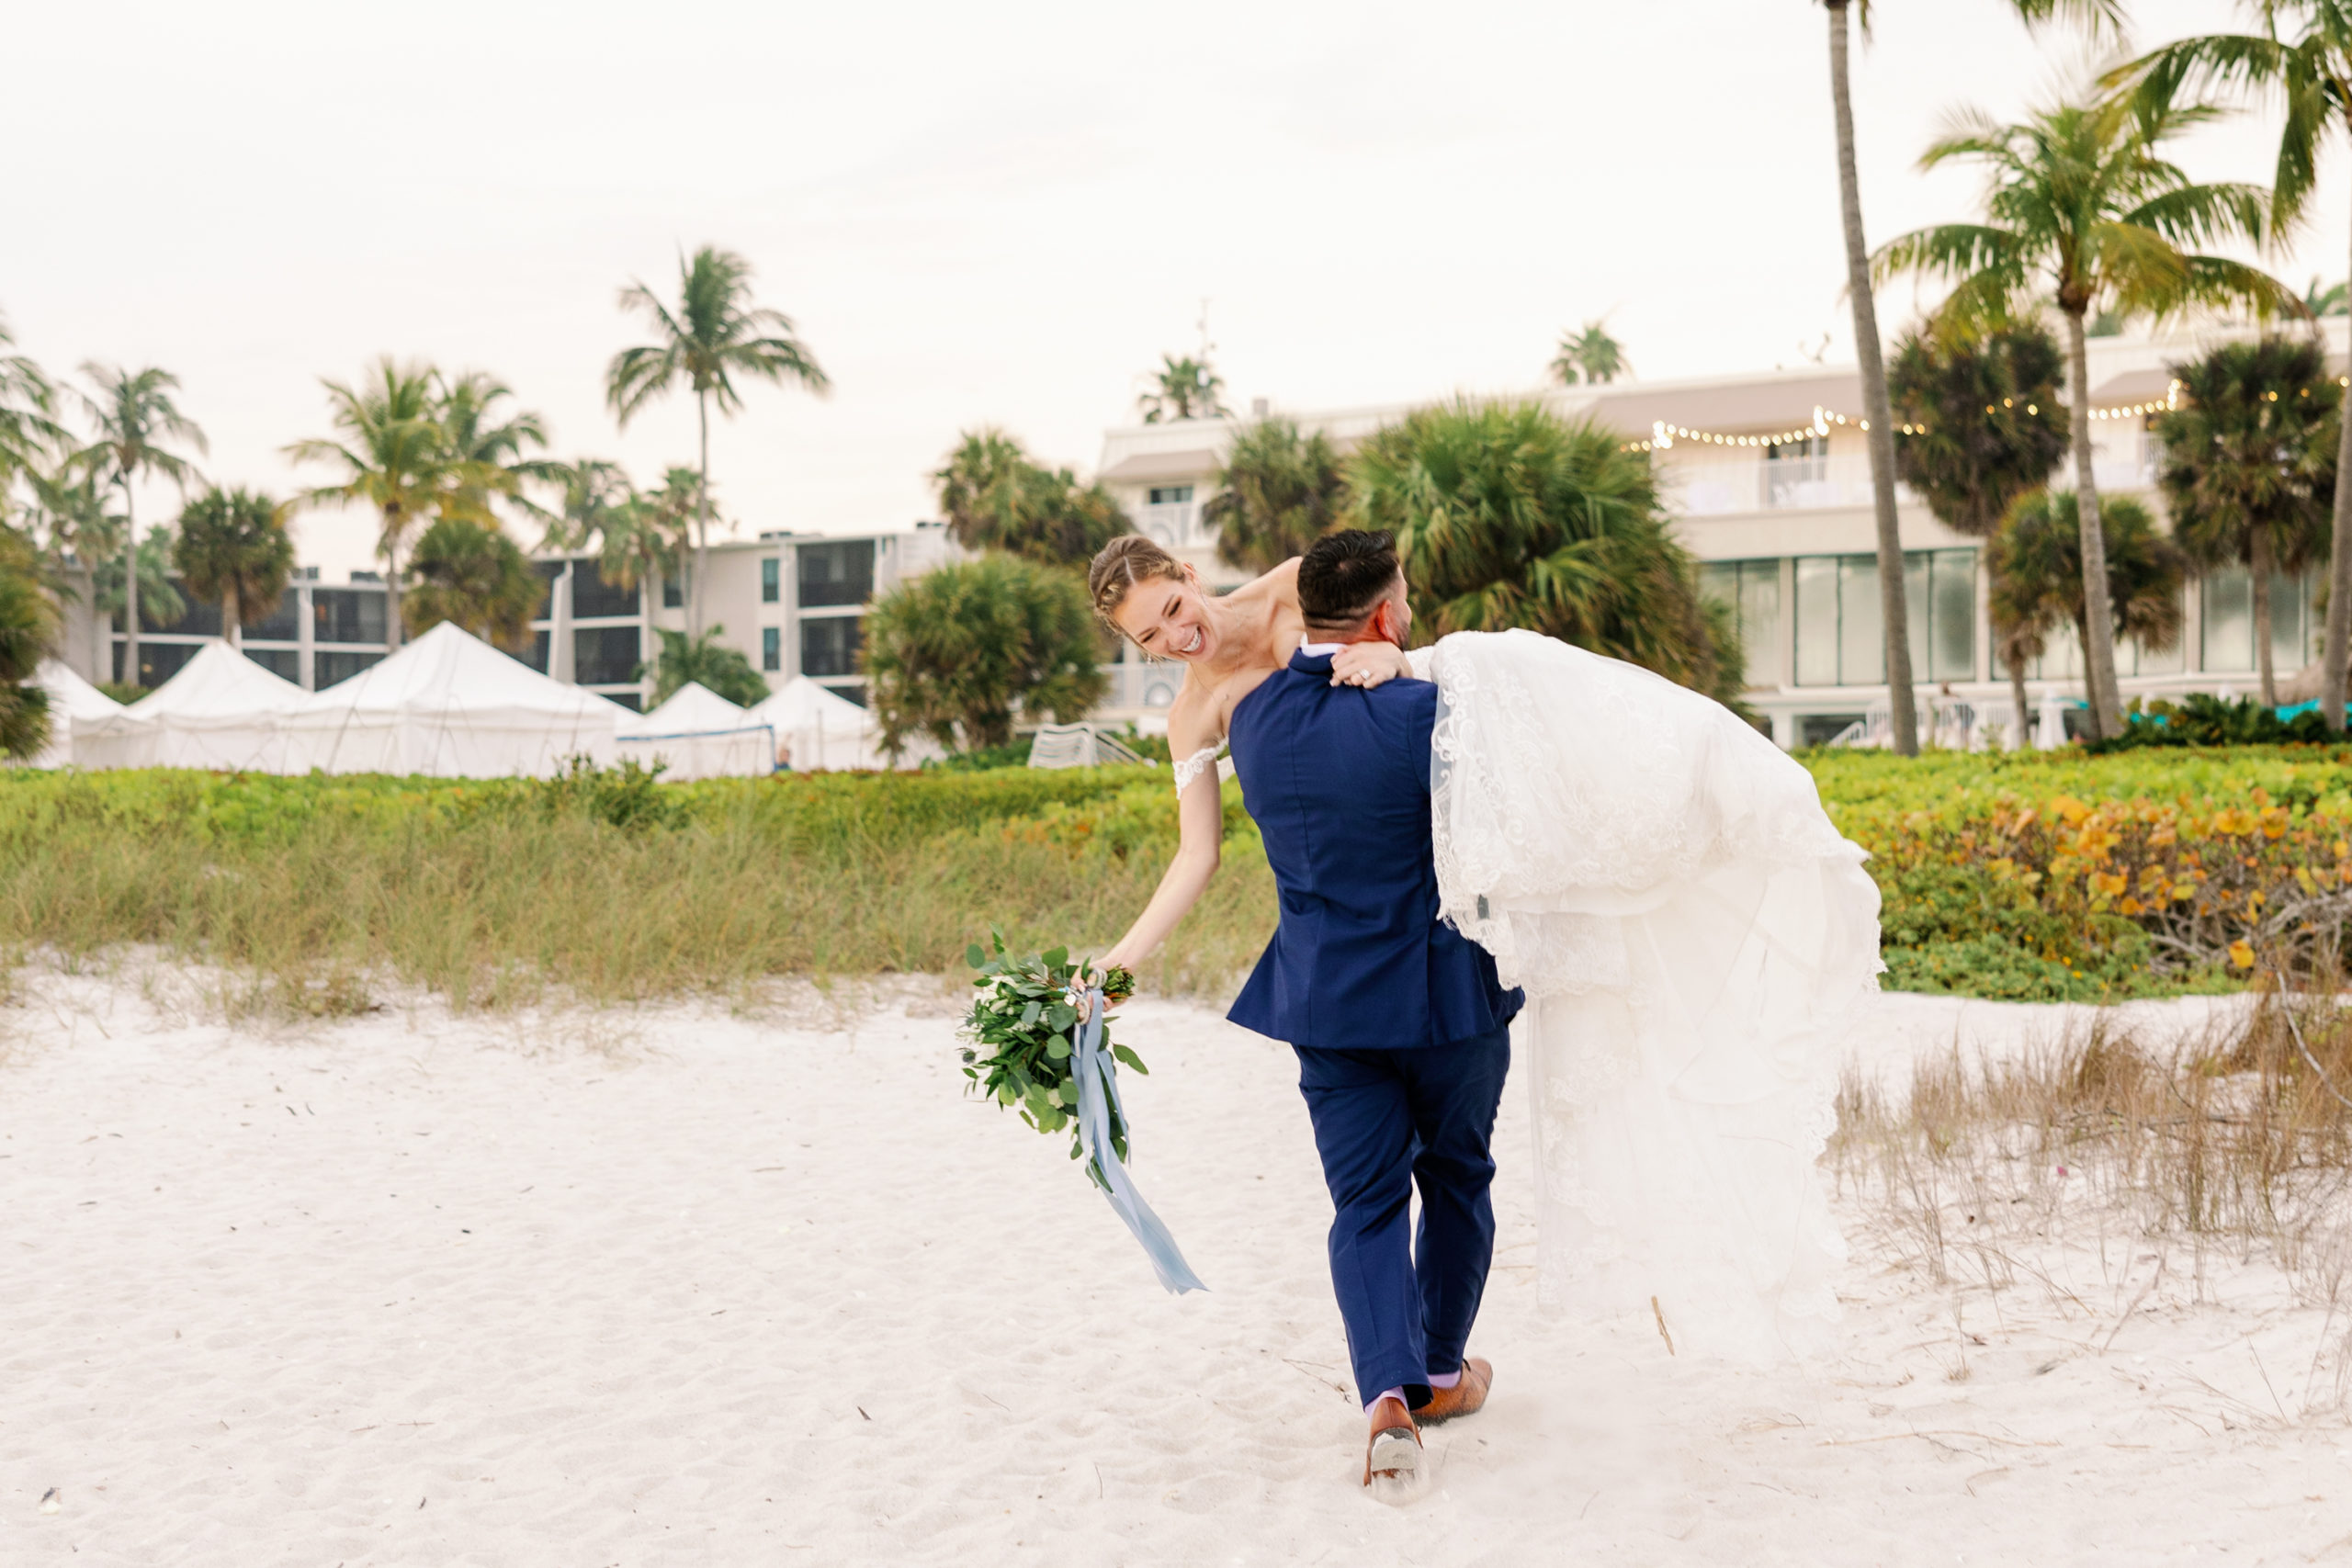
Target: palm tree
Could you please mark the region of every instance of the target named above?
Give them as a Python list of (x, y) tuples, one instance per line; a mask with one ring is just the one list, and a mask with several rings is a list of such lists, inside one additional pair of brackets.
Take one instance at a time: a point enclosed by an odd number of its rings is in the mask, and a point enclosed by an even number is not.
[(561, 550), (583, 548), (602, 536), (610, 520), (637, 499), (635, 486), (621, 465), (604, 459), (582, 458), (568, 464), (553, 465), (552, 479), (558, 493), (557, 505), (544, 521), (541, 548)]
[(1227, 564), (1261, 573), (1299, 554), (1340, 522), (1344, 485), (1340, 458), (1324, 433), (1303, 435), (1295, 421), (1274, 416), (1254, 422), (1238, 431), (1216, 479), (1216, 491), (1202, 509), (1202, 523), (1217, 530), (1217, 558)]
[[(141, 622), (159, 627), (170, 627), (183, 618), (188, 607), (174, 579), (175, 541), (170, 528), (156, 525), (134, 548), (126, 547), (123, 554), (97, 562), (95, 577), (94, 607), (103, 618), (127, 613), (135, 590)], [(126, 563), (135, 570), (135, 581), (126, 581)], [(119, 683), (136, 687), (134, 680)]]
[(1204, 357), (1198, 358), (1163, 354), (1161, 366), (1150, 374), (1151, 387), (1137, 401), (1145, 423), (1220, 417), (1226, 412), (1219, 399), (1225, 384)]
[[(2277, 96), (2285, 110), (2270, 197), (2273, 229), (2283, 230), (2303, 213), (2314, 190), (2321, 152), (2339, 131), (2352, 136), (2352, 6), (2342, 0), (2242, 0), (2260, 32), (2200, 36), (2176, 41), (2109, 73), (2109, 83), (2132, 83), (2132, 101), (2143, 114), (2161, 114), (2172, 102), (2214, 86)], [(2352, 420), (2339, 427), (2330, 547), (2331, 564), (2321, 703), (2324, 723), (2338, 733), (2345, 728), (2348, 667), (2352, 667), (2352, 491), (2342, 477), (2352, 472)], [(2332, 293), (2341, 310), (2341, 285), (2305, 305), (2318, 315)]]
[(603, 538), (602, 570), (609, 579), (627, 590), (643, 583), (659, 584), (664, 578), (677, 574), (692, 547), (697, 522), (706, 515), (724, 521), (714, 499), (707, 494), (701, 474), (692, 467), (673, 466), (665, 470), (662, 484), (641, 495), (633, 507), (616, 514)]
[(924, 732), (948, 749), (974, 749), (1010, 743), (1016, 711), (1034, 716), (1048, 710), (1062, 723), (1080, 719), (1105, 691), (1101, 636), (1085, 588), (1074, 573), (999, 551), (953, 564), (901, 583), (879, 600), (866, 618), (862, 662), (869, 679), (869, 699), (888, 749), (896, 753), (908, 735)]
[[(2058, 394), (2064, 360), (2056, 342), (2038, 323), (1996, 327), (1974, 340), (1953, 333), (1909, 333), (1898, 342), (1889, 369), (1890, 405), (1903, 438), (1896, 445), (1897, 474), (1953, 532), (1981, 539), (1994, 535), (2018, 497), (2042, 486), (2064, 460), (2070, 438)], [(1996, 638), (1996, 652), (2009, 675), (2015, 727), (2010, 744), (2023, 746), (2028, 711), (2025, 666), (2044, 651), (2039, 641)]]
[[(1822, 0), (1827, 14), (1830, 71), (1848, 289), (1852, 310), (1872, 479), (1876, 543), (1894, 750), (1905, 756), (1917, 754), (1917, 720), (1911, 688), (1906, 591), (1895, 498), (1894, 433), (1860, 198), (1849, 65), (1849, 10), (1854, 11), (1867, 38), (1871, 0)], [(2120, 0), (2009, 0), (2010, 8), (2030, 26), (2064, 14), (2079, 19), (2094, 31), (2120, 29)]]
[(294, 567), (294, 547), (286, 525), (285, 509), (269, 497), (241, 487), (226, 491), (213, 486), (181, 512), (174, 559), (190, 592), (220, 601), (223, 637), (232, 647), (241, 644), (241, 628), (246, 620), (263, 620), (277, 610)]
[[(126, 538), (136, 538), (133, 485), (143, 475), (167, 478), (183, 491), (197, 473), (193, 464), (164, 445), (167, 442), (185, 443), (201, 453), (209, 451), (202, 430), (178, 412), (171, 395), (180, 387), (177, 378), (152, 366), (133, 373), (92, 362), (83, 365), (82, 373), (96, 393), (76, 391), (96, 428), (96, 439), (75, 454), (77, 460), (89, 466), (101, 483), (121, 488)], [(139, 684), (140, 571), (130, 569), (125, 573), (126, 683)]]
[(732, 415), (743, 407), (735, 377), (758, 378), (781, 386), (792, 381), (819, 397), (830, 392), (831, 381), (783, 313), (750, 304), (751, 266), (742, 257), (706, 245), (680, 264), (680, 302), (674, 313), (640, 282), (634, 282), (619, 295), (623, 310), (639, 310), (652, 321), (660, 341), (623, 350), (612, 359), (606, 372), (606, 398), (622, 429), (647, 401), (683, 381), (695, 393), (704, 504), (698, 522), (689, 615), (691, 635), (701, 636), (709, 524), (708, 417), (714, 402), (721, 415)]
[(2315, 275), (2301, 300), (2304, 313), (2315, 321), (2322, 318), (2352, 314), (2352, 290), (2343, 279), (2332, 285), (2324, 285), (2321, 277)]
[(1417, 412), (1372, 436), (1348, 465), (1351, 523), (1392, 533), (1407, 571), (1418, 632), (1432, 637), (1453, 631), (1529, 627), (1604, 654), (1630, 660), (1721, 700), (1737, 702), (1742, 682), (1740, 650), (1710, 616), (1697, 588), (1695, 562), (1671, 534), (1645, 453), (1627, 451), (1622, 436), (1589, 422), (1566, 423), (1536, 404), (1475, 403), (1465, 400)]
[(771, 693), (767, 682), (741, 650), (718, 640), (725, 627), (717, 625), (698, 639), (678, 630), (655, 628), (660, 644), (659, 657), (650, 669), (640, 663), (632, 678), (642, 681), (650, 673), (655, 680), (654, 703), (662, 703), (689, 683), (695, 683), (738, 705), (747, 707), (765, 699)]
[(1077, 565), (1088, 561), (1105, 544), (1133, 525), (1102, 484), (1081, 484), (1069, 468), (1049, 469), (1033, 461), (1017, 441), (997, 429), (986, 427), (965, 434), (933, 478), (951, 536), (967, 549), (1004, 549), (1050, 565)]
[[(111, 490), (102, 486), (87, 466), (75, 463), (70, 456), (50, 467), (29, 467), (23, 471), (32, 496), (27, 520), (36, 537), (46, 541), (45, 554), (58, 571), (79, 572), (90, 608), (91, 669), (105, 674), (109, 664), (109, 605), (102, 599), (100, 582), (119, 580), (119, 558), (128, 548), (127, 519), (107, 507)], [(109, 563), (114, 563), (112, 580), (107, 577)]]
[[(1996, 638), (2005, 657), (2022, 663), (2044, 653), (2049, 634), (2070, 623), (2086, 655), (2092, 634), (2083, 566), (2082, 531), (2076, 498), (2070, 492), (2041, 490), (2021, 496), (1987, 548), (1993, 583), (1990, 608)], [(2147, 652), (2165, 652), (2176, 645), (2182, 625), (2181, 593), (2188, 565), (2180, 550), (2164, 536), (2149, 511), (2132, 497), (2111, 498), (2100, 514), (2107, 600), (2112, 606), (2114, 635), (2130, 638)], [(2120, 733), (2120, 726), (2100, 733)]]
[(1621, 344), (1605, 330), (1605, 318), (1588, 321), (1579, 332), (1564, 333), (1556, 355), (1550, 367), (1551, 375), (1564, 386), (1577, 385), (1580, 380), (1593, 385), (1612, 382), (1620, 374), (1630, 376), (1633, 370)]
[[(55, 389), (35, 361), (19, 355), (0, 353), (0, 497), (4, 497), (15, 474), (35, 468), (43, 450), (65, 439), (65, 432), (54, 422)], [(0, 313), (0, 351), (13, 347), (15, 340), (4, 315)]]
[(40, 665), (53, 651), (59, 621), (54, 602), (40, 581), (39, 556), (30, 539), (13, 528), (0, 524), (0, 756), (23, 760), (38, 754), (47, 743), (50, 731), (47, 691), (32, 682)]
[(375, 507), (379, 517), (377, 554), (385, 565), (388, 643), (397, 649), (402, 630), (401, 552), (411, 531), (436, 511), (447, 488), (461, 482), (440, 414), (432, 368), (420, 364), (400, 364), (386, 355), (356, 385), (322, 380), (329, 398), (332, 423), (341, 438), (308, 438), (282, 449), (296, 461), (330, 463), (342, 470), (341, 481), (305, 491), (300, 504), (358, 503)]
[(517, 649), (529, 639), (543, 585), (518, 547), (494, 525), (452, 514), (436, 519), (419, 538), (410, 565), (418, 581), (402, 605), (411, 635), (418, 635), (445, 620), (497, 645)]
[(2242, 184), (2198, 184), (2157, 152), (2162, 142), (2213, 117), (2209, 109), (2168, 107), (2142, 115), (2110, 103), (2058, 105), (2011, 126), (1971, 113), (1921, 158), (1923, 169), (1962, 159), (1982, 163), (1991, 174), (1984, 222), (1920, 229), (1892, 241), (1873, 259), (1880, 277), (1907, 273), (1951, 279), (1955, 285), (1940, 313), (1956, 329), (2017, 316), (2043, 288), (2053, 294), (2067, 332), (2072, 437), (2091, 631), (2084, 647), (2093, 726), (2098, 736), (2120, 734), (2122, 710), (2113, 661), (2114, 611), (2108, 604), (2091, 445), (2085, 321), (2108, 301), (2125, 313), (2164, 317), (2198, 306), (2294, 310), (2292, 296), (2274, 278), (2247, 264), (2183, 247), (2266, 235), (2267, 192)]
[(490, 374), (474, 370), (451, 378), (435, 372), (435, 402), (454, 467), (435, 511), (443, 517), (463, 517), (495, 526), (494, 501), (503, 496), (547, 524), (551, 514), (526, 498), (525, 483), (562, 484), (567, 475), (563, 464), (527, 454), (548, 446), (544, 424), (537, 413), (501, 408), (514, 396), (509, 388)]
[(2271, 574), (2299, 572), (2326, 553), (2342, 392), (2317, 340), (2267, 337), (2257, 342), (2222, 344), (2194, 361), (2171, 367), (2180, 389), (2179, 406), (2157, 416), (2154, 423), (2165, 453), (2160, 474), (2177, 542), (2198, 568), (2241, 562), (2250, 570), (2262, 700), (2268, 706), (2278, 703), (2272, 647)]

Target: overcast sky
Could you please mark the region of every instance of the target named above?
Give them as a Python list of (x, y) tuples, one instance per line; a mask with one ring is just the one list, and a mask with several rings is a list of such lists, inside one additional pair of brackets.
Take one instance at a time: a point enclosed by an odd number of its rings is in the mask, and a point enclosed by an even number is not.
[[(750, 529), (868, 530), (934, 513), (926, 475), (964, 427), (1000, 423), (1047, 459), (1091, 470), (1105, 426), (1126, 422), (1158, 355), (1193, 348), (1203, 305), (1231, 400), (1306, 409), (1533, 387), (1563, 326), (1605, 313), (1645, 379), (1771, 368), (1818, 348), (1849, 360), (1823, 12), (1804, 0), (1684, 0), (1644, 6), (1497, 3), (906, 6), (405, 4), (394, 8), (216, 3), (18, 7), (0, 99), (9, 211), (0, 230), (0, 304), (25, 350), (59, 373), (87, 359), (172, 369), (212, 444), (208, 476), (287, 493), (304, 481), (277, 450), (325, 428), (319, 378), (351, 378), (381, 353), (496, 373), (551, 424), (557, 454), (619, 457), (643, 480), (694, 457), (693, 405), (680, 397), (617, 433), (601, 400), (605, 363), (643, 333), (615, 303), (632, 276), (673, 292), (678, 249), (717, 243), (752, 261), (760, 300), (788, 312), (837, 385), (830, 400), (761, 386), (712, 442), (721, 504)], [(1972, 213), (1973, 177), (1915, 173), (1916, 155), (1960, 102), (2011, 114), (2061, 88), (2089, 57), (2071, 33), (2026, 34), (2000, 0), (1884, 0), (1854, 71), (1864, 209), (1871, 239)], [(2346, 164), (2335, 158), (2312, 226), (2277, 268), (2295, 284), (2346, 272)], [(2272, 126), (2258, 117), (2201, 134), (2182, 155), (2203, 176), (2267, 178)], [(365, 519), (322, 514), (300, 524), (302, 556), (338, 578), (371, 547)], [(2137, 43), (2237, 24), (2225, 0), (2138, 0)], [(1912, 310), (1907, 288), (1881, 302), (1889, 331)]]

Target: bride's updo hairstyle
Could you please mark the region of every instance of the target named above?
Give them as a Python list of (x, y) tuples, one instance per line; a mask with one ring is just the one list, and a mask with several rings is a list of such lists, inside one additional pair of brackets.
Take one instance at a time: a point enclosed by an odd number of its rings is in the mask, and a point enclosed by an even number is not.
[(1184, 581), (1184, 568), (1170, 553), (1146, 535), (1131, 534), (1114, 538), (1093, 558), (1089, 573), (1090, 590), (1097, 615), (1114, 632), (1126, 635), (1114, 616), (1134, 589), (1150, 580)]

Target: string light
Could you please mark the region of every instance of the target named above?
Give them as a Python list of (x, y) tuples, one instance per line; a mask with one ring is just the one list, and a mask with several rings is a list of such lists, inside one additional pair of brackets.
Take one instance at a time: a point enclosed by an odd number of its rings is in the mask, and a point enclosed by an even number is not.
[[(1765, 447), (1789, 445), (1830, 434), (1835, 426), (1868, 431), (1870, 422), (1859, 416), (1850, 416), (1816, 405), (1811, 423), (1764, 435), (1711, 431), (1678, 425), (1662, 421), (1654, 422), (1649, 440), (1625, 443), (1625, 451), (1670, 450), (1679, 443), (1733, 447)], [(2170, 382), (2163, 399), (2088, 411), (2094, 421), (2141, 418), (2178, 409), (2182, 384), (2177, 379)], [(1925, 423), (1903, 423), (1895, 427), (1903, 435), (1926, 434), (1929, 429)], [(2030, 417), (2039, 417), (2039, 402), (2028, 402), (2025, 411)], [(2339, 377), (2339, 385), (2352, 389), (2352, 376)], [(2015, 399), (2004, 399), (2001, 407), (2015, 408)], [(1989, 415), (1997, 410), (1988, 403), (1985, 411)]]

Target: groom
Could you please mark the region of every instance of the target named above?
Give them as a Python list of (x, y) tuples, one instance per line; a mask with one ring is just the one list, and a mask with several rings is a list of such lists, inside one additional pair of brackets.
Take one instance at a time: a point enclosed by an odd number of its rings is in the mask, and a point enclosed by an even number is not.
[[(1490, 1136), (1509, 1062), (1509, 1024), (1523, 997), (1499, 987), (1492, 957), (1439, 919), (1430, 806), (1430, 745), (1438, 690), (1428, 682), (1399, 679), (1369, 689), (1334, 683), (1331, 657), (1350, 642), (1403, 643), (1411, 623), (1402, 570), (1387, 535), (1348, 530), (1322, 537), (1303, 557), (1296, 582), (1307, 638), (1288, 662), (1238, 704), (1230, 722), (1231, 755), (1279, 888), (1280, 927), (1228, 1015), (1236, 1023), (1292, 1044), (1336, 1215), (1328, 1238), (1330, 1268), (1369, 1431), (1365, 1479), (1410, 1480), (1421, 1461), (1417, 1425), (1476, 1412), (1486, 1400), (1492, 1368), (1463, 1355), (1491, 1260)], [(1418, 1235), (1409, 1233), (1409, 1200), (1417, 1184), (1422, 1203)]]

